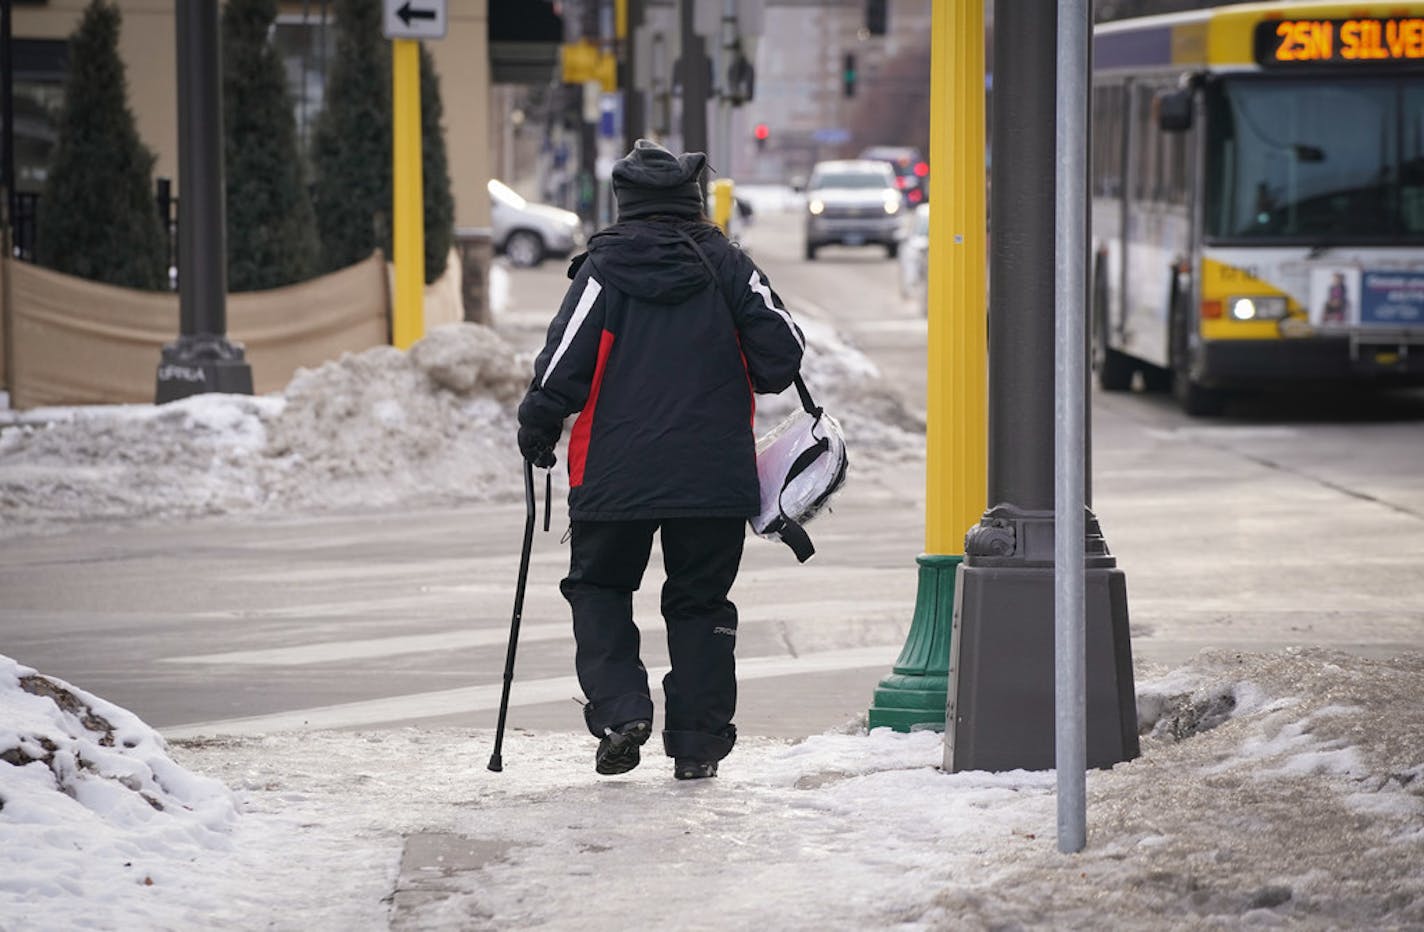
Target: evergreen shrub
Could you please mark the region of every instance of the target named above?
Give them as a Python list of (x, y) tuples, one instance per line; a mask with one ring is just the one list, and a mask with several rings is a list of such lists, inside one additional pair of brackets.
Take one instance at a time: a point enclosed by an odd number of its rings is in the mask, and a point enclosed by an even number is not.
[(117, 49), (122, 17), (118, 8), (105, 0), (92, 0), (69, 41), (70, 69), (58, 122), (57, 140), (37, 213), (35, 258), (40, 265), (91, 280), (139, 289), (157, 290), (168, 287), (167, 247), (152, 185), (153, 154), (140, 140), (128, 102), (125, 71)]
[(267, 289), (305, 280), (317, 274), (320, 244), (298, 144), (293, 99), (287, 87), (281, 56), (269, 38), (278, 10), (277, 0), (227, 0), (222, 17), (222, 73), (228, 281), (231, 292)]

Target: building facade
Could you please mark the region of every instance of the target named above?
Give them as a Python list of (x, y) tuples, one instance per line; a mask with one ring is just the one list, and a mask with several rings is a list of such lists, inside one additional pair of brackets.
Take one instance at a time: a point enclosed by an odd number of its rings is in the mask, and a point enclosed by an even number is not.
[[(427, 43), (441, 84), (447, 148), (457, 230), (468, 237), (488, 236), (490, 207), (485, 185), (490, 174), (488, 17), (486, 0), (448, 0), (448, 32), (444, 38)], [(13, 4), (12, 25), (16, 191), (36, 195), (42, 191), (68, 69), (67, 37), (77, 28), (89, 0), (18, 0)], [(140, 138), (155, 155), (154, 180), (169, 179), (173, 195), (181, 197), (182, 181), (178, 164), (175, 3), (193, 0), (111, 0), (123, 15), (118, 48), (125, 67), (129, 102)], [(307, 142), (323, 101), (326, 67), (336, 46), (330, 0), (283, 1), (273, 37), (287, 65), (288, 82), (295, 102), (299, 138)]]

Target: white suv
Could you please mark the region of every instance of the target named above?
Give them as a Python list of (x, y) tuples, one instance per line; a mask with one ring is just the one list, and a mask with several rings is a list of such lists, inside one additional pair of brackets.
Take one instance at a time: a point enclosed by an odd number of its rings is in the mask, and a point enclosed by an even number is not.
[(819, 247), (830, 244), (883, 246), (889, 258), (897, 257), (903, 195), (896, 187), (893, 169), (886, 162), (863, 160), (843, 160), (817, 163), (813, 168), (806, 191), (805, 255), (808, 260), (814, 260)]

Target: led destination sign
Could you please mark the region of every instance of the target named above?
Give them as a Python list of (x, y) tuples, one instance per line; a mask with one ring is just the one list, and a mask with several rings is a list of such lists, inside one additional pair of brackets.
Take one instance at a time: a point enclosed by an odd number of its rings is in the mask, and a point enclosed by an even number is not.
[(1254, 48), (1257, 62), (1263, 66), (1278, 67), (1327, 64), (1345, 66), (1410, 61), (1424, 66), (1424, 17), (1393, 18), (1311, 19), (1286, 19), (1263, 22), (1256, 26)]

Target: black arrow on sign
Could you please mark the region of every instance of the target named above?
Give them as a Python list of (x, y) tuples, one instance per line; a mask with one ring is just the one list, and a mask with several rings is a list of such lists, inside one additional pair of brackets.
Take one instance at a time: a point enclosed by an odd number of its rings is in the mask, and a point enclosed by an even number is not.
[(412, 9), (411, 4), (408, 0), (397, 11), (398, 17), (402, 20), (406, 27), (410, 27), (412, 20), (435, 20), (437, 15), (436, 10), (424, 9)]

